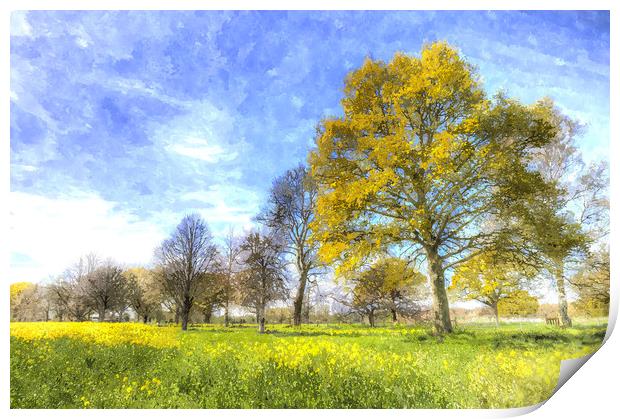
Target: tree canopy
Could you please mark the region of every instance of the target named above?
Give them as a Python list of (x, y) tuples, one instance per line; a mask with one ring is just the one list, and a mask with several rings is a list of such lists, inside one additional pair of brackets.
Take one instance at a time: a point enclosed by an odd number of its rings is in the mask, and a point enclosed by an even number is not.
[(178, 308), (182, 321), (182, 329), (187, 330), (190, 312), (196, 300), (204, 289), (203, 283), (206, 279), (206, 274), (213, 270), (217, 262), (217, 249), (213, 241), (210, 230), (206, 222), (197, 213), (184, 217), (169, 238), (165, 240), (156, 251), (156, 256), (162, 267), (161, 274), (157, 276), (166, 293), (174, 302)]
[(295, 325), (301, 325), (302, 307), (307, 283), (312, 270), (317, 267), (316, 248), (316, 243), (310, 240), (311, 231), (310, 225), (314, 217), (317, 192), (316, 185), (305, 166), (301, 165), (288, 171), (274, 181), (270, 191), (267, 206), (258, 219), (280, 236), (284, 245), (283, 250), (292, 259), (299, 276), (297, 291), (294, 299), (293, 320)]
[(392, 321), (397, 321), (399, 316), (407, 317), (417, 314), (420, 310), (420, 302), (424, 295), (421, 287), (426, 282), (424, 276), (411, 266), (405, 259), (394, 257), (384, 257), (375, 261), (369, 266), (357, 273), (352, 274), (348, 279), (348, 288), (351, 288), (352, 299), (348, 304), (351, 309), (363, 315), (368, 316), (370, 324), (374, 326), (375, 315), (382, 311), (388, 311), (391, 315)]
[(319, 187), (316, 218), (313, 229), (321, 245), (319, 253), (324, 261), (335, 263), (341, 269), (354, 269), (367, 258), (392, 246), (407, 250), (411, 256), (425, 259), (433, 294), (435, 325), (438, 332), (451, 331), (445, 273), (494, 243), (509, 226), (490, 222), (501, 214), (517, 211), (519, 202), (550, 187), (531, 165), (531, 151), (548, 143), (555, 135), (549, 102), (543, 100), (528, 107), (502, 94), (487, 98), (476, 70), (453, 47), (440, 42), (424, 46), (419, 57), (399, 53), (388, 63), (368, 58), (360, 68), (350, 73), (345, 80), (342, 117), (325, 119), (320, 126), (316, 141), (317, 148), (310, 156), (312, 174)]
[(516, 301), (527, 293), (523, 288), (527, 287), (526, 281), (530, 280), (538, 273), (538, 269), (523, 263), (518, 259), (510, 258), (510, 255), (493, 252), (484, 252), (470, 259), (461, 265), (455, 270), (450, 287), (457, 297), (467, 300), (475, 300), (491, 308), (498, 324), (504, 300)]

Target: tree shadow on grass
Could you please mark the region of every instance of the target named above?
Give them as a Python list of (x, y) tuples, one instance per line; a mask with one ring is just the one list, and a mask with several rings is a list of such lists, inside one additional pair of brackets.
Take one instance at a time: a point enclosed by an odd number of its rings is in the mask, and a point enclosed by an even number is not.
[(355, 331), (347, 332), (340, 332), (336, 334), (324, 331), (290, 330), (269, 330), (268, 332), (274, 335), (284, 337), (290, 336), (301, 337), (329, 336), (332, 337), (355, 337), (370, 336), (368, 335)]
[(595, 345), (601, 343), (605, 335), (605, 329), (594, 330), (587, 326), (577, 326), (567, 329), (545, 327), (538, 330), (508, 330), (500, 328), (494, 329), (458, 329), (448, 335), (436, 336), (430, 332), (417, 335), (406, 336), (403, 341), (409, 343), (444, 343), (452, 345), (477, 346), (485, 346), (497, 349), (503, 348), (524, 349), (535, 347), (540, 348), (547, 348), (562, 344), (568, 344), (576, 342), (586, 345)]
[(238, 330), (229, 329), (223, 328), (212, 328), (192, 327), (188, 327), (188, 331), (194, 332), (207, 333), (232, 333), (238, 331)]

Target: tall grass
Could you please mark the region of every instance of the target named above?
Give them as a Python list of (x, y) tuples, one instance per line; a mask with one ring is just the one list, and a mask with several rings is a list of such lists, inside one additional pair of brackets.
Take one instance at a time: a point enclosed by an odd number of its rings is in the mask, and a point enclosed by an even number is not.
[(464, 408), (515, 407), (535, 404), (549, 397), (557, 382), (560, 360), (589, 354), (600, 345), (606, 325), (599, 322), (561, 329), (540, 324), (503, 324), (499, 328), (482, 325), (459, 326), (453, 335), (435, 337), (425, 328), (406, 326), (371, 328), (360, 325), (310, 325), (297, 328), (282, 325), (272, 326), (269, 334), (259, 335), (251, 325), (227, 328), (207, 325), (194, 327), (185, 333), (173, 327), (160, 327), (135, 324), (55, 323), (11, 323), (11, 408), (402, 408)]

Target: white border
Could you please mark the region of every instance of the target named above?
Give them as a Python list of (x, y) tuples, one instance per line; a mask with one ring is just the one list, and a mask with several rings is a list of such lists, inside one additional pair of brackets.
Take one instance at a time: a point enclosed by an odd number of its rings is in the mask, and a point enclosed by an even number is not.
[[(8, 237), (9, 148), (9, 34), (11, 10), (100, 10), (104, 9), (119, 10), (199, 10), (246, 9), (279, 10), (487, 10), (611, 10), (611, 138), (620, 139), (618, 128), (618, 102), (620, 95), (618, 88), (618, 31), (620, 24), (617, 2), (600, 0), (580, 1), (573, 0), (555, 1), (542, 0), (498, 1), (486, 0), (457, 2), (444, 0), (411, 2), (387, 0), (380, 1), (354, 0), (329, 1), (323, 0), (287, 2), (281, 1), (246, 1), (240, 0), (220, 1), (178, 0), (174, 1), (98, 0), (81, 1), (73, 0), (23, 0), (0, 3), (0, 55), (3, 59), (0, 66), (1, 82), (0, 120), (2, 144), (0, 148), (0, 210), (2, 214), (0, 225), (0, 277), (5, 278), (8, 271), (8, 243), (4, 238)], [(606, 343), (581, 370), (544, 405), (531, 413), (532, 417), (582, 417), (589, 415), (606, 417), (616, 409), (619, 367), (620, 340), (615, 333), (611, 335)], [(217, 411), (184, 410), (176, 413), (189, 417), (202, 417), (206, 415), (220, 417), (285, 417), (291, 414), (301, 418), (322, 415), (345, 417), (353, 414), (357, 417), (395, 416), (406, 417), (469, 417), (474, 418), (512, 416), (517, 412), (513, 410), (460, 410), (456, 411), (436, 410), (403, 410), (381, 411), (357, 410), (353, 412), (344, 410), (318, 411), (314, 410), (278, 411), (271, 410)], [(15, 417), (82, 417), (86, 416), (105, 417), (149, 416), (153, 418), (166, 418), (175, 412), (162, 410), (144, 411), (113, 410), (83, 411), (51, 410), (9, 410), (9, 295), (8, 288), (0, 292), (2, 309), (0, 317), (0, 330), (5, 339), (1, 349), (3, 376), (0, 380), (0, 393), (2, 410)], [(612, 244), (612, 317), (617, 318), (619, 285), (615, 271), (617, 255)], [(618, 166), (611, 164), (611, 198), (614, 203), (618, 200)], [(618, 243), (617, 216), (612, 210), (611, 218), (612, 226), (611, 243)], [(620, 147), (611, 140), (609, 156), (620, 156)]]
[(385, 0), (380, 2), (368, 0), (300, 0), (293, 2), (288, 2), (281, 0), (216, 0), (212, 1), (196, 0), (177, 0), (173, 2), (162, 0), (91, 0), (87, 2), (79, 0), (20, 0), (11, 5), (4, 5), (2, 9), (17, 10), (457, 10), (595, 10), (608, 10), (613, 9), (614, 0), (591, 0), (587, 2), (576, 0), (564, 0), (560, 2), (549, 0), (505, 0), (500, 2), (496, 0), (474, 0), (470, 1), (460, 0), (437, 0), (433, 1), (421, 0), (410, 2), (399, 0)]

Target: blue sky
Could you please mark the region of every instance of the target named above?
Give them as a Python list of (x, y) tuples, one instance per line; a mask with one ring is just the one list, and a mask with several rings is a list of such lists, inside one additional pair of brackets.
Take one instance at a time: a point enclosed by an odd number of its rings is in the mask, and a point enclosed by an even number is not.
[(40, 280), (57, 273), (80, 254), (91, 250), (125, 263), (149, 263), (153, 249), (187, 212), (200, 212), (218, 237), (232, 225), (248, 229), (274, 177), (306, 158), (318, 120), (338, 113), (344, 76), (370, 56), (388, 61), (396, 51), (418, 54), (424, 41), (447, 40), (477, 66), (489, 93), (502, 89), (528, 103), (550, 95), (564, 111), (589, 127), (579, 142), (586, 160), (607, 158), (609, 138), (609, 14), (605, 12), (99, 12), (32, 12), (13, 12), (11, 19), (11, 280)]

